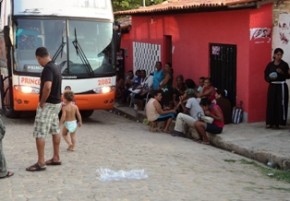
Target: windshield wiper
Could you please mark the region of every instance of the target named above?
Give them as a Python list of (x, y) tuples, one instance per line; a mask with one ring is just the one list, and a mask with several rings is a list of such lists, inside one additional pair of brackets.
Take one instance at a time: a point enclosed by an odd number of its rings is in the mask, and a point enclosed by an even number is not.
[(62, 57), (63, 51), (64, 45), (65, 47), (66, 42), (64, 42), (64, 37), (62, 37), (62, 41), (59, 47), (53, 56), (52, 61), (54, 61), (54, 63), (57, 58), (60, 53), (61, 55), (61, 59)]
[(79, 56), (82, 62), (85, 66), (89, 74), (93, 75), (94, 73), (90, 64), (88, 60), (79, 43), (78, 44), (76, 29), (75, 27), (75, 40), (73, 41), (72, 42), (76, 50), (77, 55)]

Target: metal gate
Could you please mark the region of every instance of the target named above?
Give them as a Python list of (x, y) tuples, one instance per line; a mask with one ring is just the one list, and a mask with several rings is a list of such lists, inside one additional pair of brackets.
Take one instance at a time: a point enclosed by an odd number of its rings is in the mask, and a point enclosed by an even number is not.
[(209, 48), (210, 52), (210, 76), (212, 80), (213, 85), (217, 88), (224, 89), (226, 89), (228, 93), (228, 97), (233, 105), (237, 104), (236, 103), (236, 60), (237, 50), (236, 45), (222, 44), (217, 44), (211, 43)]

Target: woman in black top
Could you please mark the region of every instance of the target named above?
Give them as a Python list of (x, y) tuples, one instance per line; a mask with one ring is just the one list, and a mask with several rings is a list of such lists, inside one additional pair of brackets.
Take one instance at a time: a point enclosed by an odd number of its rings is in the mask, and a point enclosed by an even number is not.
[(162, 96), (163, 96), (161, 101), (164, 108), (170, 108), (174, 107), (173, 104), (173, 86), (172, 88), (173, 80), (173, 71), (171, 65), (172, 64), (166, 63), (164, 69), (164, 78), (161, 82), (160, 85), (161, 90), (163, 91)]

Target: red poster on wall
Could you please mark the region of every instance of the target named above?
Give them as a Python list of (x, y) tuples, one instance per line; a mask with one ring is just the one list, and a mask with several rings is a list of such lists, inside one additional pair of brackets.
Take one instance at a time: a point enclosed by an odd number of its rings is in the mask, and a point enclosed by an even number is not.
[(259, 27), (257, 28), (251, 28), (250, 31), (250, 41), (251, 41), (257, 44), (260, 43), (270, 43), (271, 41), (271, 32), (272, 32), (271, 28), (263, 28)]

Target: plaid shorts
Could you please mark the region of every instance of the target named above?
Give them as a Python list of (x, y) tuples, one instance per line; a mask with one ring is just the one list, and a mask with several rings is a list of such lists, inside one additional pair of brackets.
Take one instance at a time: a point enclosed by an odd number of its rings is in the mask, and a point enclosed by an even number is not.
[(60, 111), (61, 107), (61, 103), (57, 104), (47, 103), (45, 103), (45, 105), (42, 109), (39, 105), (36, 112), (36, 116), (35, 118), (33, 136), (36, 138), (44, 138), (49, 134), (59, 134), (60, 130), (59, 125), (59, 119), (58, 115)]

